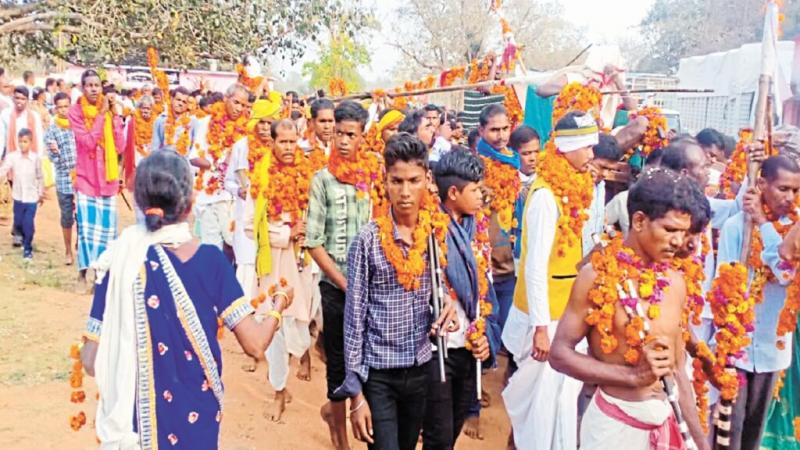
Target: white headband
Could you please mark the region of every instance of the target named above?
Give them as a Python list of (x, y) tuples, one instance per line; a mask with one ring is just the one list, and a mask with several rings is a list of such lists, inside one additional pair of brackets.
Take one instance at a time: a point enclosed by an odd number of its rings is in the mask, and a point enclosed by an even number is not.
[(567, 153), (598, 144), (599, 140), (599, 134), (596, 132), (582, 135), (568, 136), (555, 136), (554, 141), (555, 145), (559, 152), (563, 153)]

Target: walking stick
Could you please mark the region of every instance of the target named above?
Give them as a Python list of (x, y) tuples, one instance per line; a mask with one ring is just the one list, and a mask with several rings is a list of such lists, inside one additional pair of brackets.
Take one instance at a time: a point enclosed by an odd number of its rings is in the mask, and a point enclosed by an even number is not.
[[(679, 426), (680, 433), (686, 446), (687, 450), (696, 450), (697, 448), (689, 432), (688, 427), (683, 417), (675, 390), (675, 386), (665, 376), (660, 379), (663, 389), (666, 394)], [(639, 301), (640, 299), (638, 292), (632, 280), (628, 279), (627, 282), (628, 292), (627, 296), (635, 300), (636, 306), (635, 310), (624, 303), (623, 304), (626, 313), (631, 321), (637, 315), (641, 317), (643, 321), (643, 329), (639, 331), (643, 344), (650, 331), (650, 325)], [(622, 286), (618, 284), (617, 288), (620, 299), (625, 298), (626, 294)]]
[[(429, 237), (428, 248), (429, 263), (432, 286), (432, 297), (434, 320), (438, 319), (441, 313), (444, 294), (444, 289), (441, 274), (441, 269), (438, 258), (438, 246), (432, 229)], [(443, 384), (446, 381), (445, 376), (445, 360), (446, 343), (444, 337), (438, 329), (436, 335), (436, 340), (440, 380)]]
[[(306, 249), (304, 246), (300, 248), (297, 265), (298, 265), (298, 272), (302, 273), (304, 269), (305, 263), (305, 257)], [(307, 218), (307, 209), (303, 211), (302, 218), (304, 224)]]

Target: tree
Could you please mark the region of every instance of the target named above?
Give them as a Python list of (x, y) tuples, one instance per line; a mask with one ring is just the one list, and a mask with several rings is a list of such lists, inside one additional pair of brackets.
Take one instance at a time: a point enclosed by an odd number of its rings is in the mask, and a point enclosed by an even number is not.
[(642, 60), (638, 69), (652, 71), (664, 71), (675, 70), (681, 58), (737, 48), (746, 43), (759, 41), (762, 36), (764, 4), (764, 0), (656, 0), (642, 23), (643, 34), (649, 49), (648, 56)]
[[(394, 37), (389, 42), (403, 54), (405, 68), (413, 73), (404, 74), (412, 78), (419, 78), (420, 72), (427, 73), (441, 71), (451, 67), (468, 64), (473, 58), (482, 56), (490, 50), (502, 51), (501, 37), (502, 33), (498, 15), (489, 12), (488, 2), (469, 0), (408, 0), (396, 13), (400, 23), (394, 24)], [(540, 69), (559, 68), (571, 60), (580, 50), (577, 30), (566, 22), (563, 16), (563, 9), (558, 2), (551, 0), (532, 2), (528, 0), (507, 0), (499, 11), (508, 21), (514, 33), (517, 44), (522, 46), (522, 57), (528, 67)]]
[(340, 32), (351, 36), (369, 19), (371, 12), (360, 6), (346, 6), (342, 0), (252, 1), (242, 0), (47, 0), (26, 1), (0, 6), (0, 62), (29, 56), (59, 59), (74, 63), (144, 63), (146, 46), (158, 48), (163, 63), (177, 67), (198, 66), (210, 58), (230, 63), (238, 62), (245, 53), (264, 58), (277, 54), (296, 62), (304, 53), (307, 41), (315, 41), (330, 23), (330, 18), (342, 19)]
[(328, 89), (329, 82), (334, 79), (339, 79), (344, 81), (348, 91), (353, 92), (361, 89), (364, 81), (357, 71), (359, 67), (370, 63), (370, 57), (366, 48), (347, 35), (332, 32), (329, 42), (319, 57), (318, 61), (305, 63), (303, 67), (303, 76), (310, 76), (310, 86), (316, 89)]

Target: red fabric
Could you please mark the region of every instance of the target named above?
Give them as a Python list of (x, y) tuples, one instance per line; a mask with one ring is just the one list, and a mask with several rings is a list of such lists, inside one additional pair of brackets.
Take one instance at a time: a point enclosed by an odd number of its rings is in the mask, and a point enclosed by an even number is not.
[(128, 120), (128, 125), (126, 141), (123, 151), (123, 174), (125, 185), (130, 192), (133, 192), (134, 188), (135, 172), (135, 123), (134, 116), (131, 116)]
[[(18, 117), (18, 112), (14, 106), (11, 112), (10, 117), (6, 148), (9, 153), (17, 150), (17, 133), (16, 124)], [(27, 118), (26, 116), (27, 128), (32, 132), (31, 143), (31, 148), (34, 152), (41, 153), (42, 149), (39, 146), (39, 142), (36, 124), (32, 110), (28, 107), (26, 110)]]
[(607, 416), (633, 428), (649, 432), (650, 450), (685, 450), (686, 446), (682, 439), (677, 421), (673, 413), (662, 425), (655, 425), (644, 423), (630, 416), (617, 406), (609, 402), (598, 392), (595, 396), (595, 402), (601, 412)]

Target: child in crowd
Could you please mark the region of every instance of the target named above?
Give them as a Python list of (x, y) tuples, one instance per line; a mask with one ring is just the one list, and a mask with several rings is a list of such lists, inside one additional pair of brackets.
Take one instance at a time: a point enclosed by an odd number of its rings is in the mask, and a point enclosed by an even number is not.
[(0, 167), (0, 177), (5, 176), (12, 171), (14, 175), (14, 181), (12, 190), (13, 206), (13, 232), (22, 236), (23, 240), (23, 258), (27, 261), (32, 259), (33, 251), (32, 244), (35, 227), (34, 223), (37, 207), (43, 202), (44, 186), (42, 167), (39, 155), (31, 151), (31, 146), (33, 134), (29, 129), (23, 128), (18, 133), (18, 150), (8, 154)]

